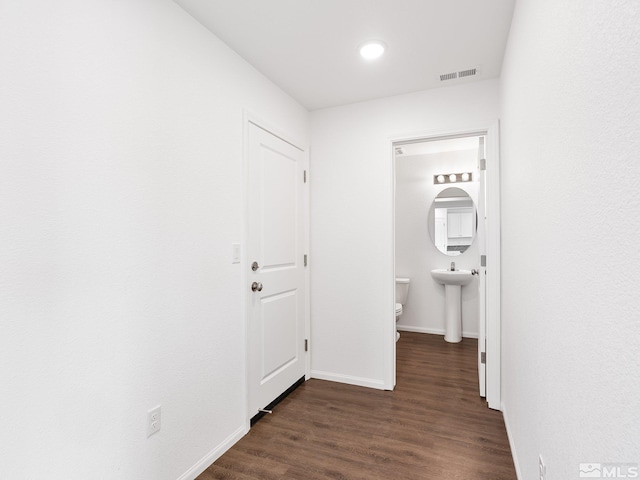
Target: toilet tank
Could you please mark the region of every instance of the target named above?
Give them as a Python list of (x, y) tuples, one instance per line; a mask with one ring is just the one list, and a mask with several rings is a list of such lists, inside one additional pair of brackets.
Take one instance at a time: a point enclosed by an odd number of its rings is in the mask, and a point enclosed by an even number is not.
[(404, 305), (406, 304), (407, 299), (410, 280), (409, 278), (405, 278), (397, 277), (396, 280), (395, 298), (395, 302)]

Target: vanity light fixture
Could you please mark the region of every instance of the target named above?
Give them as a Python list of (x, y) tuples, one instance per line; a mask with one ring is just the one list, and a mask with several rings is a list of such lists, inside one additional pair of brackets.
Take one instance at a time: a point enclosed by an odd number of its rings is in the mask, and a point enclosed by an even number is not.
[(373, 60), (379, 58), (385, 52), (386, 46), (383, 41), (375, 40), (364, 42), (359, 48), (359, 52), (362, 57), (367, 60)]
[(441, 174), (434, 175), (434, 184), (448, 184), (462, 182), (469, 182), (473, 180), (473, 176), (471, 172), (461, 172), (463, 173)]

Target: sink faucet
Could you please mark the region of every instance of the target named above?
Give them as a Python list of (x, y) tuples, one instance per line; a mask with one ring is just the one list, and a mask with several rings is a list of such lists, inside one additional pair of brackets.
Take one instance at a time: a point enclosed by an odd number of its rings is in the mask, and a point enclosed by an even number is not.
[(453, 271), (455, 271), (455, 262), (451, 262), (450, 270)]

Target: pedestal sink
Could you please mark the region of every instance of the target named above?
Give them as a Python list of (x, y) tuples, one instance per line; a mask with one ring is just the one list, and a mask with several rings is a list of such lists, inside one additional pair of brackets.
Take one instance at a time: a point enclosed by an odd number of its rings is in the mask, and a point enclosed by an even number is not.
[(461, 341), (462, 337), (461, 303), (461, 287), (471, 282), (473, 277), (471, 271), (467, 270), (457, 270), (435, 269), (430, 271), (432, 276), (438, 283), (445, 285), (445, 341), (452, 343), (456, 343)]

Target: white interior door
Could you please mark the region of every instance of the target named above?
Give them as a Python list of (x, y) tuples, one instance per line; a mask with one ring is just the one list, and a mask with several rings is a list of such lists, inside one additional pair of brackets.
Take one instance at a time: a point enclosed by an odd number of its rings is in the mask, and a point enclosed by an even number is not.
[(304, 178), (304, 153), (298, 148), (250, 122), (248, 128), (247, 256), (246, 269), (248, 304), (247, 312), (248, 346), (248, 398), (249, 417), (252, 417), (305, 375), (305, 302), (304, 245), (305, 237)]
[(479, 325), (478, 348), (478, 362), (479, 392), (481, 397), (486, 397), (486, 261), (482, 260), (486, 258), (486, 195), (485, 154), (484, 137), (479, 137), (478, 156), (479, 193), (478, 198), (478, 219), (477, 238), (479, 249), (478, 269), (479, 283), (478, 281), (479, 289), (478, 295), (479, 301)]

